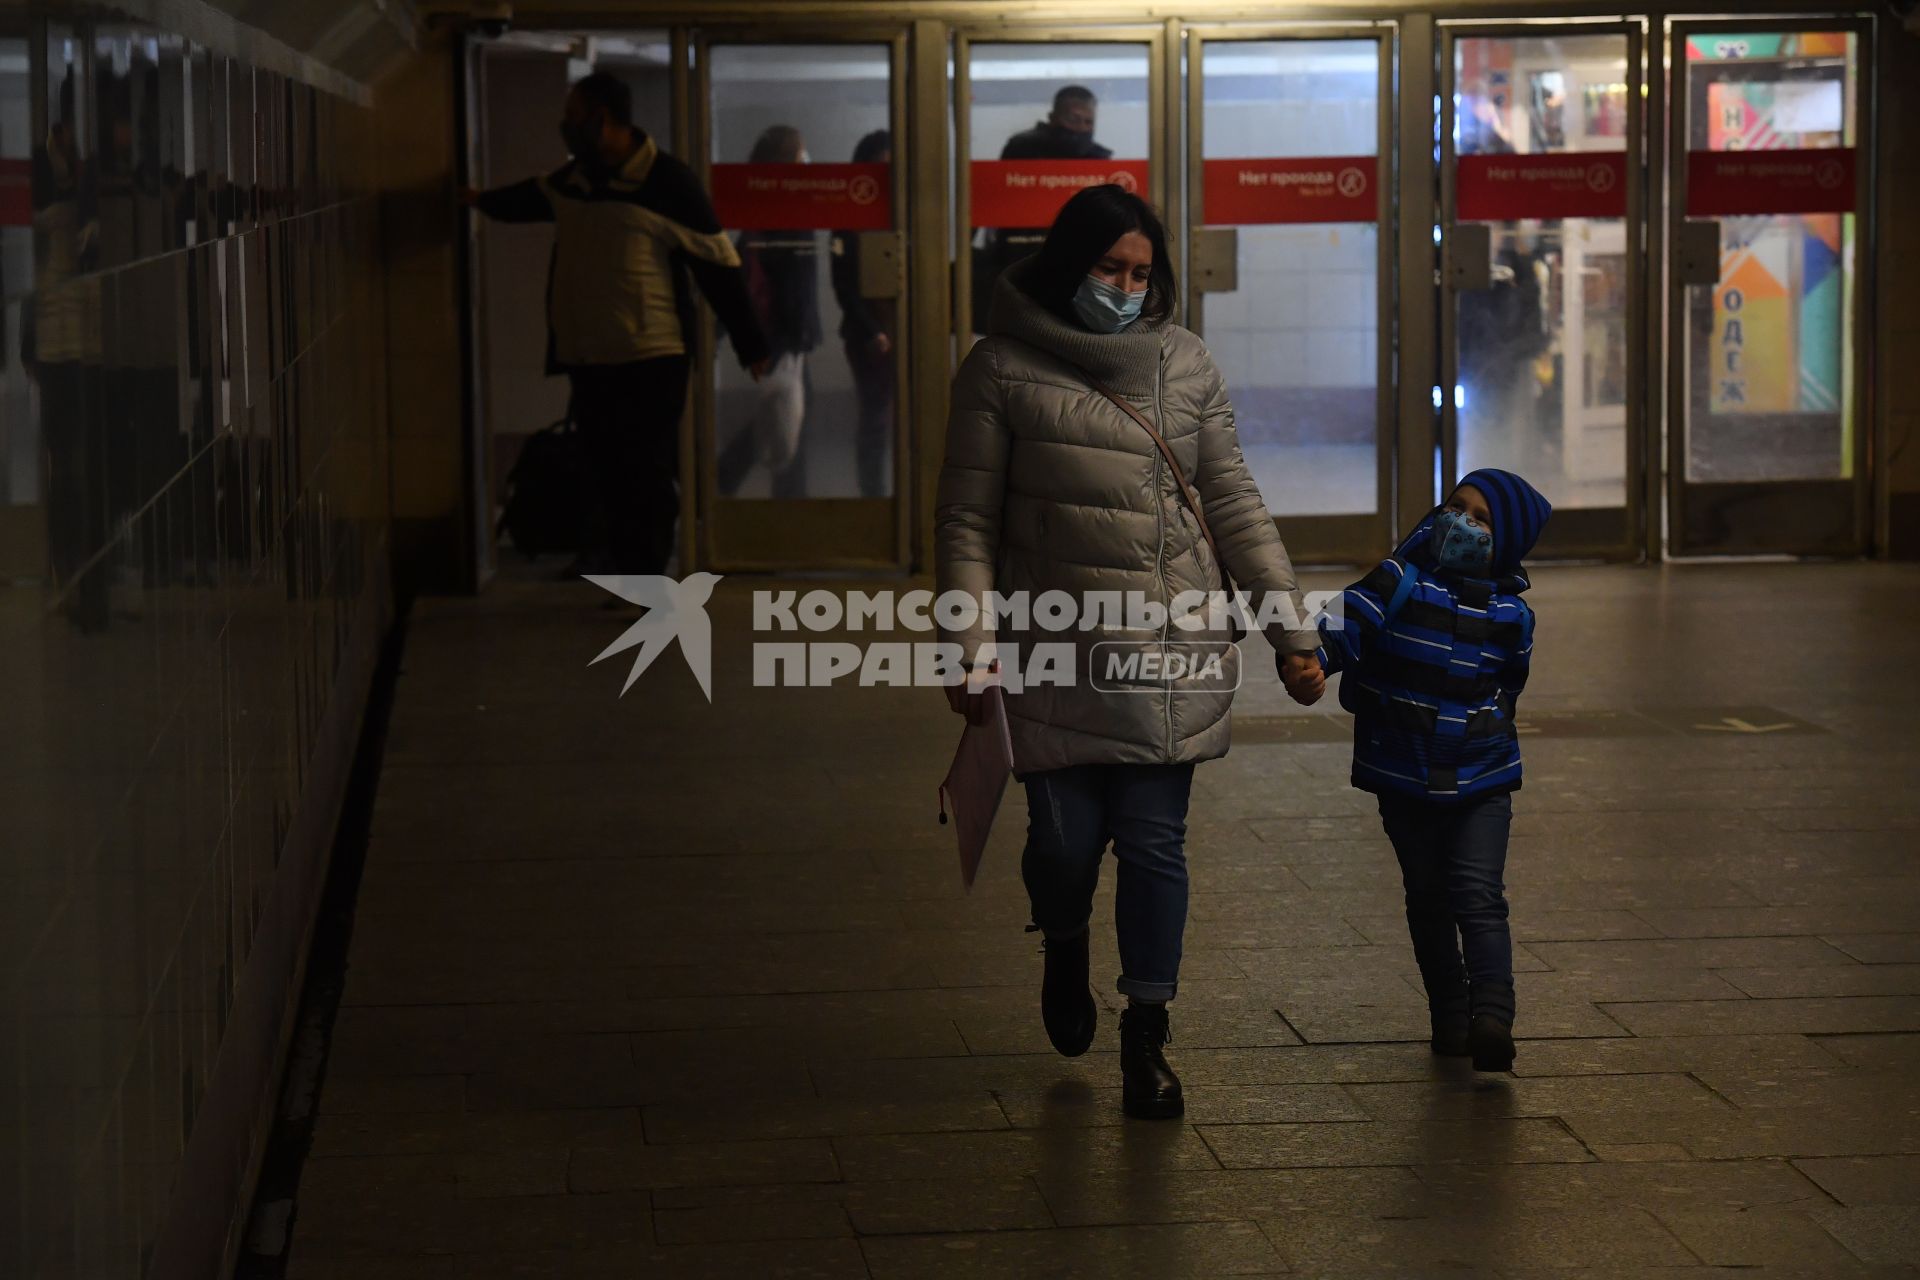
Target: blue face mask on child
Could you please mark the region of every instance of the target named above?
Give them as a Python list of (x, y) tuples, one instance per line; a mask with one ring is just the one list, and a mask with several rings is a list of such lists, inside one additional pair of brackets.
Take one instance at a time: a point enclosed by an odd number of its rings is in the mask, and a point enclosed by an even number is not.
[(1435, 519), (1430, 544), (1432, 553), (1440, 568), (1467, 576), (1486, 576), (1491, 570), (1493, 559), (1493, 536), (1491, 531), (1461, 512), (1445, 508)]
[(1093, 331), (1103, 333), (1116, 333), (1139, 318), (1147, 291), (1130, 292), (1088, 274), (1081, 282), (1073, 298), (1074, 310), (1084, 325)]

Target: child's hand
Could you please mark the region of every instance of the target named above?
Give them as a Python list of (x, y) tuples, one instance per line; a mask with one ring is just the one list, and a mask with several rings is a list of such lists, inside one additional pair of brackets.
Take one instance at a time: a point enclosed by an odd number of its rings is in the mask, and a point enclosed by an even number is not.
[(1319, 700), (1325, 691), (1325, 674), (1316, 656), (1312, 654), (1286, 654), (1279, 660), (1279, 674), (1289, 696), (1300, 705), (1311, 706)]

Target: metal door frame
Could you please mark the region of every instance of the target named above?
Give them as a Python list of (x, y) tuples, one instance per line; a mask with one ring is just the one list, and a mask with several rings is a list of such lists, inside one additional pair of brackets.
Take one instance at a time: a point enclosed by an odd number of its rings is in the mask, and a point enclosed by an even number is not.
[[(894, 352), (896, 380), (892, 496), (884, 498), (733, 499), (717, 495), (716, 348), (712, 313), (699, 307), (697, 355), (692, 370), (690, 444), (683, 452), (682, 470), (690, 479), (687, 522), (693, 527), (694, 563), (704, 568), (733, 572), (803, 572), (826, 569), (856, 569), (898, 572), (908, 568), (914, 495), (910, 355), (914, 340), (906, 261), (913, 249), (903, 255)], [(711, 191), (711, 51), (717, 46), (886, 46), (889, 60), (889, 127), (893, 157), (890, 170), (893, 230), (905, 242), (911, 157), (908, 106), (910, 18), (898, 22), (838, 24), (806, 19), (791, 25), (716, 25), (691, 27), (693, 61), (687, 132), (682, 153), (705, 189)], [(768, 526), (758, 532), (762, 547), (731, 556), (716, 547), (715, 529), (728, 508), (736, 506), (762, 517)], [(881, 546), (871, 508), (885, 502), (893, 505), (883, 554), (862, 554), (868, 548)], [(786, 543), (821, 549), (798, 561), (785, 560), (766, 550)]]
[[(1369, 563), (1394, 541), (1394, 483), (1398, 466), (1397, 298), (1398, 288), (1396, 195), (1399, 177), (1394, 132), (1398, 111), (1395, 82), (1400, 52), (1398, 19), (1388, 18), (1369, 22), (1200, 23), (1186, 26), (1186, 215), (1190, 237), (1197, 237), (1204, 227), (1204, 51), (1207, 43), (1369, 40), (1376, 44), (1379, 64), (1376, 133), (1376, 511), (1365, 515), (1275, 516), (1284, 525), (1289, 553), (1296, 563)], [(1185, 277), (1186, 323), (1204, 337), (1204, 296), (1190, 271)]]
[(1161, 214), (1170, 247), (1182, 243), (1178, 200), (1169, 199), (1169, 192), (1178, 193), (1175, 171), (1180, 147), (1172, 84), (1177, 79), (1180, 42), (1171, 36), (1179, 27), (1178, 18), (1158, 23), (1080, 25), (1056, 21), (1028, 23), (954, 24), (949, 28), (952, 41), (951, 107), (954, 142), (954, 217), (953, 334), (962, 355), (972, 339), (972, 239), (976, 229), (971, 222), (971, 172), (970, 67), (973, 46), (999, 44), (1141, 44), (1148, 55), (1148, 130), (1149, 200)]
[(1632, 559), (1645, 554), (1648, 538), (1646, 469), (1659, 454), (1648, 442), (1651, 396), (1647, 383), (1653, 364), (1647, 354), (1659, 340), (1649, 327), (1648, 295), (1654, 286), (1647, 267), (1653, 239), (1647, 217), (1650, 203), (1645, 91), (1650, 18), (1643, 13), (1609, 20), (1568, 20), (1547, 16), (1444, 18), (1437, 23), (1440, 200), (1437, 212), (1442, 236), (1441, 270), (1437, 282), (1441, 491), (1458, 482), (1458, 413), (1452, 389), (1458, 382), (1456, 292), (1449, 283), (1456, 219), (1457, 155), (1454, 148), (1457, 40), (1461, 38), (1544, 38), (1591, 35), (1626, 37), (1627, 90), (1625, 232), (1628, 288), (1624, 503), (1622, 507), (1558, 508), (1542, 540), (1541, 558)]
[[(1676, 244), (1686, 223), (1689, 90), (1685, 43), (1690, 34), (1733, 31), (1762, 34), (1847, 32), (1855, 36), (1855, 225), (1854, 296), (1850, 303), (1853, 349), (1850, 355), (1855, 436), (1851, 479), (1693, 484), (1685, 479), (1689, 438), (1688, 317), (1689, 288), (1674, 273), (1665, 283), (1667, 326), (1667, 473), (1668, 547), (1674, 557), (1722, 554), (1865, 555), (1871, 547), (1875, 517), (1876, 423), (1873, 380), (1877, 226), (1875, 205), (1877, 52), (1872, 14), (1791, 17), (1667, 17), (1663, 50), (1667, 60), (1667, 150), (1669, 193), (1666, 234)], [(1767, 518), (1786, 522), (1787, 545), (1768, 545), (1738, 536), (1718, 546), (1691, 546), (1686, 540), (1688, 491), (1721, 491), (1717, 501), (1702, 504), (1720, 509), (1743, 503), (1763, 504)], [(1844, 486), (1852, 505), (1847, 545), (1821, 540), (1805, 501), (1816, 487), (1838, 492)], [(1791, 494), (1801, 501), (1777, 500)]]

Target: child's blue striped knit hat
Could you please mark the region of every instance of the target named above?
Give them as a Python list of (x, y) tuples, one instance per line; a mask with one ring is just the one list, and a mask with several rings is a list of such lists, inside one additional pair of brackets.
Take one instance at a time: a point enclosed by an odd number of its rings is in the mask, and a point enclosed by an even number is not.
[(1473, 486), (1485, 496), (1493, 522), (1496, 572), (1511, 572), (1517, 568), (1536, 543), (1552, 511), (1551, 503), (1518, 474), (1493, 468), (1480, 468), (1462, 477), (1459, 484)]

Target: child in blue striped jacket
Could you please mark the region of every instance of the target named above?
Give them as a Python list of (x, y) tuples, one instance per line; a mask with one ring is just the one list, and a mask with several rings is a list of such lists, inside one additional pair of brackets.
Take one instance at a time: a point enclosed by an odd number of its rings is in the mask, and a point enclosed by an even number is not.
[(1514, 705), (1529, 676), (1534, 613), (1520, 596), (1530, 586), (1520, 560), (1531, 550), (1552, 510), (1545, 497), (1511, 472), (1483, 468), (1467, 475), (1448, 498), (1403, 540), (1396, 552), (1343, 594), (1340, 615), (1320, 618), (1320, 669), (1288, 687), (1303, 704), (1318, 700), (1326, 673), (1345, 672), (1339, 702), (1355, 716), (1352, 784), (1374, 794), (1402, 869), (1409, 932), (1428, 997), (1434, 1053), (1472, 1057), (1476, 1070), (1503, 1071), (1512, 1067), (1514, 1003), (1511, 939), (1503, 881), (1513, 793), (1522, 783)]

